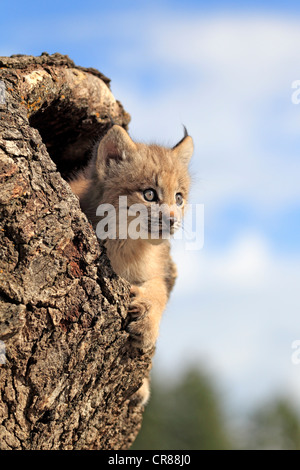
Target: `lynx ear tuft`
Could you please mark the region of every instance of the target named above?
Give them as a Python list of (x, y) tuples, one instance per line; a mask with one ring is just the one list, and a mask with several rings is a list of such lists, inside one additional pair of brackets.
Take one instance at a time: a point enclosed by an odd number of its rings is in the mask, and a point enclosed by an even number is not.
[(98, 147), (97, 154), (96, 166), (99, 171), (108, 166), (113, 162), (119, 163), (127, 158), (132, 152), (136, 150), (136, 146), (128, 134), (122, 127), (114, 124), (112, 128), (111, 128), (100, 142)]
[(194, 149), (193, 140), (188, 134), (187, 130), (185, 126), (183, 126), (184, 128), (184, 137), (174, 146), (172, 150), (173, 152), (177, 157), (179, 159), (185, 164), (188, 165), (189, 162), (192, 156)]

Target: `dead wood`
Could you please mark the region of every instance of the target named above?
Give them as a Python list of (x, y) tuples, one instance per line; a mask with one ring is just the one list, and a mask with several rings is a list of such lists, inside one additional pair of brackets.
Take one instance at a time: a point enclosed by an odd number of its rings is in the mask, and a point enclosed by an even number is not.
[(0, 449), (128, 449), (135, 438), (141, 424), (143, 410), (131, 399), (147, 372), (151, 358), (132, 348), (126, 329), (129, 288), (128, 284), (113, 273), (108, 260), (84, 214), (64, 178), (87, 161), (91, 145), (111, 126), (111, 120), (127, 129), (130, 117), (111, 93), (108, 79), (96, 70), (77, 67), (67, 56), (43, 54), (39, 57), (17, 56), (0, 58), (0, 334)]

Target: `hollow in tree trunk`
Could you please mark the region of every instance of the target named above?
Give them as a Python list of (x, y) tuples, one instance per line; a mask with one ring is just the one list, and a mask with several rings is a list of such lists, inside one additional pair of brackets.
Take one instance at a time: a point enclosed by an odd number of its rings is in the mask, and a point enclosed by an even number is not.
[(86, 163), (91, 146), (111, 125), (111, 120), (127, 129), (130, 117), (110, 91), (108, 79), (96, 70), (77, 67), (67, 56), (43, 54), (39, 57), (15, 56), (0, 59), (0, 312), (0, 449), (129, 449), (140, 428), (143, 410), (134, 399), (134, 394), (148, 373), (152, 354), (144, 354), (132, 347), (126, 329), (129, 300), (129, 285), (113, 272), (105, 253), (66, 181), (69, 175)]

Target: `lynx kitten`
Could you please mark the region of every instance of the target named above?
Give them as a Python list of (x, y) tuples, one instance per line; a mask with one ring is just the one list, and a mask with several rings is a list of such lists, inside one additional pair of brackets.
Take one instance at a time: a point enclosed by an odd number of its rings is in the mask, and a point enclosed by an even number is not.
[[(190, 181), (188, 165), (193, 152), (193, 141), (186, 131), (182, 140), (173, 148), (135, 143), (121, 126), (114, 125), (96, 146), (95, 151), (86, 169), (80, 172), (70, 184), (74, 193), (78, 195), (82, 209), (95, 229), (100, 218), (95, 213), (100, 204), (110, 204), (115, 210), (116, 236), (107, 238), (104, 243), (114, 271), (131, 284), (130, 322), (128, 328), (133, 344), (144, 351), (154, 347), (158, 336), (160, 320), (176, 278), (176, 267), (171, 258), (169, 238), (180, 225), (188, 195)], [(129, 231), (124, 235), (124, 226), (120, 225), (119, 215), (120, 211), (119, 196), (126, 196), (128, 216), (126, 220), (127, 225), (134, 219), (130, 208), (139, 203), (145, 209), (143, 218), (140, 222), (140, 237), (129, 238)], [(144, 403), (149, 395), (147, 383), (139, 390)], [(157, 229), (154, 237), (151, 229), (154, 225)], [(119, 237), (122, 229), (123, 236)]]

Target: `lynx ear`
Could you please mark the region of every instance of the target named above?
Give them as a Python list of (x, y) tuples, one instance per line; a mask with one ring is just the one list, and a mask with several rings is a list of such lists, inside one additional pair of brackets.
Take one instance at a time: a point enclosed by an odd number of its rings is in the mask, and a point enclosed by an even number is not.
[(194, 150), (193, 139), (188, 135), (187, 130), (184, 125), (184, 137), (174, 146), (172, 150), (173, 152), (177, 157), (179, 159), (185, 164), (188, 165), (189, 162)]
[(105, 167), (110, 165), (110, 163), (114, 161), (118, 163), (126, 159), (132, 152), (136, 150), (136, 145), (129, 136), (127, 132), (121, 127), (115, 124), (108, 132), (100, 142), (98, 148), (97, 153), (96, 166), (99, 171)]

